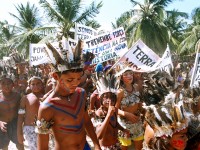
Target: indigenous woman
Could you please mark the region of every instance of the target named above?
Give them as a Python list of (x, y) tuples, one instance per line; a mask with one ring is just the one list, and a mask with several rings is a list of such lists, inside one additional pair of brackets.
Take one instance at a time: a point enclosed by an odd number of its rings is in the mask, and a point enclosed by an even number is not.
[(117, 108), (119, 108), (118, 113), (118, 120), (121, 126), (125, 128), (126, 129), (130, 130), (130, 136), (129, 138), (125, 137), (123, 133), (119, 131), (119, 139), (123, 150), (127, 150), (130, 145), (131, 145), (131, 141), (133, 140), (135, 150), (141, 150), (142, 148), (143, 136), (144, 132), (143, 125), (140, 115), (140, 113), (142, 109), (142, 104), (139, 97), (140, 96), (139, 89), (137, 85), (133, 83), (133, 69), (125, 64), (122, 65), (117, 67), (117, 69), (124, 68), (116, 74), (116, 76), (121, 75), (121, 88), (118, 92), (118, 99), (116, 105)]

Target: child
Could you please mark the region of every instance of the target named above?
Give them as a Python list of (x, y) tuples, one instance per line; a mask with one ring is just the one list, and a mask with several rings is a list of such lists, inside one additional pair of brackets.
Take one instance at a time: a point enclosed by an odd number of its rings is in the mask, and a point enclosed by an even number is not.
[(35, 132), (34, 122), (35, 120), (35, 116), (37, 116), (38, 111), (40, 102), (40, 98), (42, 98), (44, 94), (43, 92), (44, 86), (41, 78), (39, 77), (33, 76), (35, 77), (30, 78), (28, 82), (30, 88), (32, 92), (30, 94), (23, 96), (22, 100), (21, 98), (20, 108), (18, 112), (18, 135), (18, 140), (20, 144), (24, 144), (24, 148), (27, 149), (33, 150), (37, 150), (37, 135)]
[(98, 91), (100, 99), (101, 105), (99, 109), (95, 112), (96, 116), (94, 118), (93, 122), (96, 129), (97, 136), (99, 140), (100, 144), (102, 150), (120, 150), (120, 145), (118, 139), (118, 130), (121, 130), (126, 132), (127, 133), (128, 131), (122, 128), (117, 121), (117, 109), (115, 105), (117, 98), (116, 94), (119, 84), (119, 80), (113, 77), (106, 76), (104, 73), (100, 72), (96, 72), (96, 79), (93, 78), (93, 80), (96, 80), (97, 91)]

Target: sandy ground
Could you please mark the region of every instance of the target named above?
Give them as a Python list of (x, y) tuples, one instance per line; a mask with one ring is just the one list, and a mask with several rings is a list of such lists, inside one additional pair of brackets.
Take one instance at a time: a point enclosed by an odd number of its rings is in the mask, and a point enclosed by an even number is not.
[(17, 150), (17, 149), (14, 143), (10, 142), (9, 145), (8, 150)]

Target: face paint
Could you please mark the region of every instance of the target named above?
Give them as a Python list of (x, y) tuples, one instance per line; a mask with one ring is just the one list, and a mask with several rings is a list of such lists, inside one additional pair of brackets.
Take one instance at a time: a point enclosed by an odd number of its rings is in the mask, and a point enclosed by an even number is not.
[(187, 139), (186, 135), (180, 135), (182, 136), (178, 136), (172, 137), (170, 144), (172, 147), (178, 150), (184, 150), (187, 144)]
[(61, 87), (62, 87), (67, 91), (65, 92), (70, 92), (70, 90), (64, 83), (63, 79), (61, 79), (60, 82)]
[(170, 143), (171, 147), (173, 147), (175, 149), (180, 150), (184, 150), (187, 144), (187, 139), (188, 141), (187, 134), (187, 129), (188, 128), (184, 129), (178, 132), (174, 133), (172, 137), (171, 138)]
[(181, 148), (185, 146), (185, 142), (182, 140), (176, 140), (172, 141), (172, 146), (174, 147)]

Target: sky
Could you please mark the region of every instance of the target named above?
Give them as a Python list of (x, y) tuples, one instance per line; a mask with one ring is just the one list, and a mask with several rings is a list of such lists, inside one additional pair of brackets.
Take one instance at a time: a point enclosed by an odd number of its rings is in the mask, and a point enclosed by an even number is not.
[[(133, 8), (133, 6), (130, 1), (131, 0), (102, 0), (103, 2), (103, 6), (100, 10), (100, 14), (97, 15), (95, 19), (96, 20), (101, 24), (103, 29), (110, 30), (111, 28), (111, 22), (113, 22), (114, 23), (117, 18), (124, 12)], [(16, 22), (9, 14), (9, 12), (16, 14), (16, 10), (14, 6), (21, 3), (24, 4), (28, 1), (32, 4), (34, 4), (37, 6), (39, 6), (38, 1), (39, 3), (39, 0), (4, 0), (0, 5), (0, 19), (1, 21), (6, 20), (11, 24), (13, 24)], [(187, 12), (187, 13), (191, 14), (192, 10), (197, 7), (200, 7), (200, 1), (198, 0), (177, 0), (171, 4), (165, 9), (170, 10), (171, 10), (175, 9), (179, 11)], [(83, 0), (83, 4), (87, 6), (89, 4), (93, 1), (91, 0)], [(101, 0), (96, 0), (94, 1), (98, 3)], [(138, 2), (143, 2), (143, 0), (138, 0)]]

